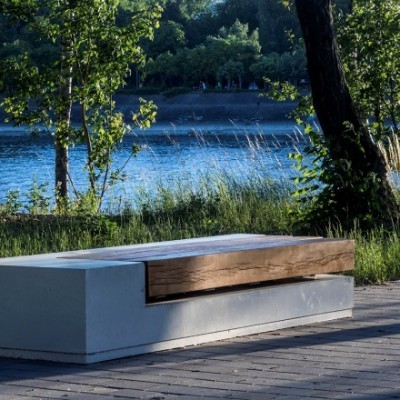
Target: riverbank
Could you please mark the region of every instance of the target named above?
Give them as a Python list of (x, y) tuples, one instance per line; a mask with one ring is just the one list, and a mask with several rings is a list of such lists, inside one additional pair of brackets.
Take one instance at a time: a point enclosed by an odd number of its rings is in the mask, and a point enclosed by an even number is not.
[(162, 95), (149, 95), (145, 96), (129, 95), (124, 95), (120, 94), (116, 96), (116, 102), (118, 110), (122, 110), (127, 118), (138, 107), (139, 101), (139, 96), (152, 101), (158, 106), (157, 122), (162, 123), (173, 123), (177, 124), (194, 122), (211, 123), (226, 123), (230, 122), (245, 123), (264, 123), (287, 120), (289, 114), (296, 106), (296, 102), (278, 102), (271, 100), (264, 96), (260, 97), (258, 92), (222, 93), (192, 92), (194, 93), (182, 94), (168, 98)]
[[(271, 100), (264, 96), (259, 96), (259, 92), (228, 92), (214, 93), (192, 92), (171, 97), (167, 97), (161, 94), (153, 95), (116, 94), (115, 99), (117, 110), (122, 111), (128, 123), (131, 115), (138, 110), (140, 98), (154, 102), (158, 108), (157, 115), (157, 124), (189, 125), (198, 123), (207, 124), (267, 124), (273, 122), (289, 122), (288, 114), (296, 108), (296, 102), (278, 102)], [(80, 110), (74, 105), (72, 116), (73, 122), (78, 123), (80, 118)], [(0, 107), (0, 124), (4, 123), (6, 116), (4, 110)]]

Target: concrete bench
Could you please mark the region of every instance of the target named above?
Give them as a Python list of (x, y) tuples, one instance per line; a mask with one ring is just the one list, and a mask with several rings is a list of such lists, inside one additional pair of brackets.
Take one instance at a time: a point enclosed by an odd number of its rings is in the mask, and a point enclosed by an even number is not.
[(352, 277), (327, 274), (351, 270), (354, 265), (354, 241), (303, 237), (251, 235), (227, 235), (222, 236), (63, 253), (0, 259), (0, 356), (82, 363), (87, 363), (201, 343), (242, 335), (253, 334), (303, 324), (351, 316), (353, 304), (353, 281)]

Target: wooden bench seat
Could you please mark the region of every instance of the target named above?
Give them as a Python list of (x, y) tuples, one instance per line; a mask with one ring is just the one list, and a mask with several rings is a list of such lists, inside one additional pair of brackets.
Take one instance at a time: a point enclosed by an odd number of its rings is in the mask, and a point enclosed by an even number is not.
[(348, 271), (354, 268), (354, 240), (328, 239), (316, 237), (270, 236), (262, 235), (227, 235), (198, 239), (184, 240), (103, 250), (93, 250), (74, 258), (145, 263), (147, 280), (146, 287), (148, 300), (156, 298), (219, 288), (313, 275)]

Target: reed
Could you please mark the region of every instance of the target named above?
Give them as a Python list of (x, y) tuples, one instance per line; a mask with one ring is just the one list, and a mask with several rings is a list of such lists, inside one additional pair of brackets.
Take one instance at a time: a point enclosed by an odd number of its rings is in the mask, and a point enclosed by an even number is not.
[(398, 135), (392, 130), (391, 134), (385, 137), (385, 140), (378, 142), (378, 146), (380, 149), (390, 170), (392, 171), (399, 172), (400, 170), (400, 140)]
[[(3, 257), (83, 249), (197, 237), (241, 232), (271, 234), (296, 234), (294, 215), (297, 207), (290, 197), (288, 189), (273, 182), (250, 181), (245, 184), (229, 180), (212, 187), (203, 184), (202, 191), (189, 189), (173, 192), (166, 188), (160, 188), (160, 195), (143, 203), (140, 209), (124, 209), (118, 214), (106, 215), (68, 216), (64, 217), (48, 215), (7, 218), (2, 218), (0, 222), (0, 253)], [(389, 231), (382, 228), (363, 233), (356, 225), (349, 233), (338, 228), (332, 229), (327, 236), (355, 239), (356, 243), (356, 264), (353, 273), (357, 284), (383, 283), (400, 277), (400, 226), (395, 226)]]
[(204, 236), (237, 232), (272, 233), (291, 233), (292, 222), (290, 216), (296, 205), (291, 199), (289, 188), (270, 180), (262, 180), (250, 179), (239, 182), (227, 176), (217, 178), (205, 177), (195, 186), (180, 186), (179, 191), (160, 186), (157, 196), (142, 196), (141, 202), (133, 207), (125, 207), (111, 213), (98, 215), (73, 215), (65, 216), (24, 214), (12, 217), (2, 217), (0, 224), (0, 253), (3, 257), (91, 248)]
[(361, 231), (355, 222), (353, 229), (347, 232), (338, 227), (329, 231), (328, 236), (332, 237), (353, 239), (356, 243), (355, 268), (351, 274), (355, 277), (356, 284), (360, 285), (369, 284), (381, 284), (393, 280), (400, 279), (400, 225), (395, 225), (389, 230), (382, 227), (373, 229), (367, 232)]

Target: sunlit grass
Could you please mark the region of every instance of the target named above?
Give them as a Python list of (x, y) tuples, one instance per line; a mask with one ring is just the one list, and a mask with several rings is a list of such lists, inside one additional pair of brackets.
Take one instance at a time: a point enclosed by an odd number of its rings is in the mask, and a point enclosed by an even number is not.
[(158, 196), (145, 197), (139, 207), (119, 209), (118, 213), (98, 215), (81, 215), (60, 217), (43, 215), (29, 218), (2, 218), (0, 234), (0, 252), (3, 257), (26, 254), (32, 254), (157, 241), (242, 232), (257, 233), (275, 233), (290, 234), (292, 225), (290, 215), (296, 206), (290, 197), (289, 188), (272, 181), (256, 181), (238, 182), (227, 177), (204, 181), (196, 187), (182, 187), (178, 192), (160, 186)]
[[(158, 196), (144, 199), (140, 208), (120, 209), (118, 213), (110, 215), (73, 216), (59, 217), (46, 215), (22, 218), (3, 218), (0, 224), (0, 253), (2, 257), (63, 251), (122, 245), (235, 233), (296, 234), (295, 216), (298, 207), (290, 196), (290, 188), (272, 181), (251, 181), (238, 183), (226, 177), (217, 183), (213, 182), (209, 185), (205, 182), (195, 190), (191, 187), (176, 192), (160, 187)], [(391, 230), (377, 229), (367, 232), (361, 232), (356, 226), (351, 232), (345, 232), (339, 229), (332, 230), (327, 236), (355, 239), (356, 243), (356, 265), (353, 274), (358, 284), (381, 283), (400, 278), (400, 227), (394, 226)]]
[(346, 238), (355, 240), (356, 245), (355, 262), (355, 269), (351, 273), (355, 278), (356, 283), (361, 285), (366, 284), (381, 284), (393, 280), (400, 279), (400, 226), (394, 224), (392, 229), (376, 228), (366, 232), (361, 232), (356, 223), (354, 228), (348, 232), (343, 231), (339, 227), (328, 232), (328, 236), (339, 238)]
[(400, 171), (400, 140), (397, 134), (392, 131), (391, 135), (385, 137), (385, 141), (378, 142), (378, 146), (382, 153), (384, 157), (387, 164), (392, 171)]

